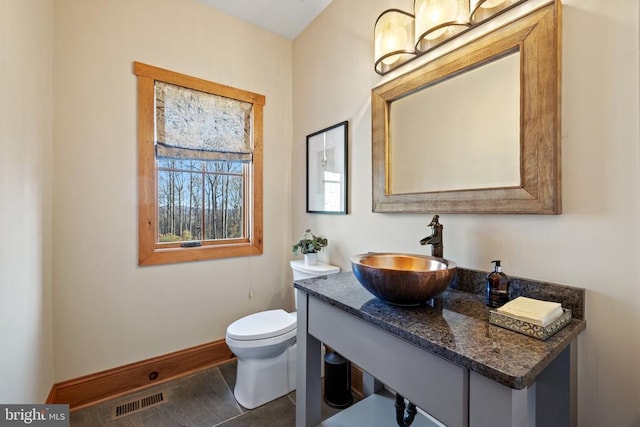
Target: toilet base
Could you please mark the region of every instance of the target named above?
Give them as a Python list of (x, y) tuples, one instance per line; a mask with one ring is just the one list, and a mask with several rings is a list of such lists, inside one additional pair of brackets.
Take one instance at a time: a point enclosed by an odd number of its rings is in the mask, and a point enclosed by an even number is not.
[(251, 359), (245, 360), (238, 357), (236, 380), (234, 388), (234, 395), (239, 404), (248, 409), (253, 409), (287, 394), (296, 389), (296, 345), (294, 341), (293, 345), (289, 345), (285, 351), (276, 356), (264, 359)]

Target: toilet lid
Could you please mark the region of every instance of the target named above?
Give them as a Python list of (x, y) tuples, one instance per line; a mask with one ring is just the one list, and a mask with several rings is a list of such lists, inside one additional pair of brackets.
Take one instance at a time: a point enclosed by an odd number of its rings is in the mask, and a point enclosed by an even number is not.
[(239, 340), (253, 340), (269, 338), (284, 334), (295, 329), (297, 318), (281, 309), (276, 309), (252, 314), (242, 318), (232, 323), (227, 329), (227, 336), (232, 339)]

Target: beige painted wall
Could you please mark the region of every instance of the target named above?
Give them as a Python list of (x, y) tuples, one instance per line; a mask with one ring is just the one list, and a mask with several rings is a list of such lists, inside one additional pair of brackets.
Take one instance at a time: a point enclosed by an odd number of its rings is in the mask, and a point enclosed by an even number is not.
[[(60, 381), (223, 338), (228, 323), (253, 311), (292, 306), (288, 261), (290, 221), (292, 70), (292, 41), (234, 19), (194, 0), (55, 0), (55, 129), (54, 274), (55, 292), (55, 375)], [(260, 256), (141, 268), (137, 267), (136, 134), (136, 79), (131, 69), (134, 60), (266, 95), (264, 122), (264, 254)]]
[[(464, 267), (489, 270), (491, 259), (502, 258), (505, 273), (587, 288), (587, 330), (579, 337), (579, 426), (637, 426), (640, 421), (640, 322), (640, 219), (639, 68), (638, 2), (626, 0), (608, 1), (605, 9), (597, 0), (565, 0), (564, 4), (562, 172), (563, 176), (563, 214), (559, 216), (471, 215), (441, 215), (444, 231), (444, 254)], [(373, 24), (381, 11), (394, 7), (410, 10), (412, 2), (408, 0), (335, 0), (294, 43), (293, 176), (305, 176), (305, 135), (346, 119), (350, 127), (349, 178), (350, 215), (340, 216), (305, 214), (305, 181), (293, 181), (293, 235), (309, 227), (330, 239), (324, 259), (349, 270), (349, 255), (365, 251), (403, 251), (425, 253), (430, 249), (418, 245), (418, 240), (428, 234), (429, 215), (375, 214), (371, 212), (371, 147), (370, 90), (383, 80), (373, 71)]]
[[(55, 381), (62, 380), (221, 338), (228, 322), (249, 312), (292, 304), (287, 262), (291, 241), (309, 227), (331, 239), (323, 258), (349, 270), (348, 256), (365, 250), (428, 251), (416, 242), (427, 234), (428, 215), (371, 214), (370, 89), (383, 80), (373, 72), (372, 26), (378, 14), (389, 7), (411, 8), (410, 0), (336, 0), (291, 46), (290, 42), (224, 15), (191, 0), (111, 0), (79, 1), (0, 0), (0, 83), (4, 102), (0, 103), (0, 200), (0, 220), (7, 225), (0, 246), (0, 339), (3, 343), (3, 362), (0, 368), (0, 402), (41, 402), (52, 383), (51, 270), (53, 263), (55, 351)], [(587, 288), (588, 330), (579, 338), (579, 426), (636, 426), (640, 420), (639, 275), (640, 154), (638, 120), (638, 4), (625, 0), (612, 0), (604, 11), (596, 0), (566, 0), (564, 9), (563, 114), (563, 216), (445, 215), (445, 255), (466, 267), (488, 269), (490, 259), (501, 257), (507, 273)], [(258, 257), (144, 268), (136, 266), (136, 221), (135, 80), (130, 66), (136, 60), (265, 94), (265, 254)], [(304, 215), (304, 179), (304, 153), (305, 135), (346, 119), (350, 122), (350, 215)], [(55, 198), (51, 212), (51, 176)], [(50, 94), (52, 61), (54, 97)]]
[(0, 403), (31, 403), (44, 402), (53, 382), (53, 369), (51, 271), (52, 123), (52, 63), (53, 2), (48, 0), (0, 0), (0, 223), (3, 227), (0, 242), (0, 356)]

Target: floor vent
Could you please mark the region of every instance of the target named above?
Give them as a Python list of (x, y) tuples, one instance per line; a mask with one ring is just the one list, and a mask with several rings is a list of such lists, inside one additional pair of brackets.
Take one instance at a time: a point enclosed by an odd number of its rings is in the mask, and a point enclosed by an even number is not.
[(166, 392), (161, 391), (157, 393), (125, 402), (114, 407), (112, 411), (112, 419), (120, 418), (143, 410), (152, 407), (159, 405), (167, 401)]

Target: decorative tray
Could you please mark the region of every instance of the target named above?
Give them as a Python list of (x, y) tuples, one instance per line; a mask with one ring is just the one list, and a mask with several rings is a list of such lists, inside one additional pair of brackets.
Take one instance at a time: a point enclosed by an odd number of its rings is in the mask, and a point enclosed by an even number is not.
[(489, 312), (489, 323), (498, 326), (541, 340), (545, 340), (553, 335), (565, 326), (571, 321), (571, 309), (563, 309), (563, 314), (557, 319), (545, 327), (537, 325), (491, 310)]

